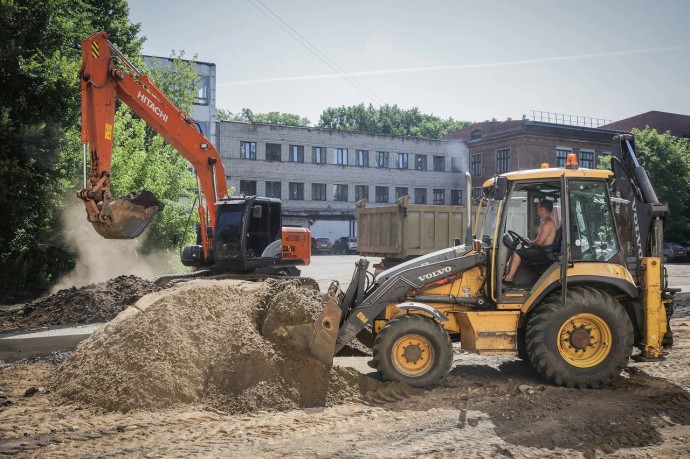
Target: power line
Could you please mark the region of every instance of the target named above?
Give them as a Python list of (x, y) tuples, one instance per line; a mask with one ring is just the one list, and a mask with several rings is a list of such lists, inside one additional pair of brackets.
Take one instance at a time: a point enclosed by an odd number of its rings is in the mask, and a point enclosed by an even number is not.
[[(327, 56), (275, 13), (260, 0), (248, 0), (251, 4), (282, 29), (311, 53), (330, 68), (369, 98), (374, 99), (382, 105), (387, 104), (385, 102), (365, 86)], [(260, 8), (256, 3), (261, 4)]]

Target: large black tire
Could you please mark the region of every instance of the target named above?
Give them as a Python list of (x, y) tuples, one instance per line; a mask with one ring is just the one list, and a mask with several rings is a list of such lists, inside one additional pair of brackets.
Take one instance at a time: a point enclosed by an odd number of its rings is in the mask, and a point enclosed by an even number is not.
[(448, 334), (440, 325), (430, 318), (424, 316), (412, 314), (399, 317), (390, 321), (382, 329), (375, 339), (373, 349), (373, 365), (386, 380), (403, 382), (413, 387), (428, 387), (434, 385), (450, 371), (453, 359), (452, 343)]
[(567, 291), (566, 304), (562, 304), (560, 293), (548, 297), (534, 310), (527, 323), (526, 334), (527, 353), (534, 368), (548, 382), (563, 386), (581, 388), (597, 388), (610, 384), (627, 365), (634, 344), (634, 333), (631, 321), (625, 309), (612, 297), (606, 293), (589, 287), (573, 287)]

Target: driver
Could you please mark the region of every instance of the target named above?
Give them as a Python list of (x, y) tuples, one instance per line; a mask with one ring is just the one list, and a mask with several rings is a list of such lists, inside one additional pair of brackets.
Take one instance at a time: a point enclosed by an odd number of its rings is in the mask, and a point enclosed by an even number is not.
[(556, 235), (557, 228), (555, 223), (551, 217), (551, 213), (553, 209), (553, 202), (543, 199), (539, 202), (537, 211), (540, 218), (541, 222), (537, 230), (537, 237), (532, 240), (525, 238), (529, 246), (517, 250), (513, 253), (508, 265), (508, 271), (503, 280), (507, 284), (511, 284), (522, 260), (529, 264), (549, 261), (546, 250), (547, 246), (551, 246), (554, 242)]

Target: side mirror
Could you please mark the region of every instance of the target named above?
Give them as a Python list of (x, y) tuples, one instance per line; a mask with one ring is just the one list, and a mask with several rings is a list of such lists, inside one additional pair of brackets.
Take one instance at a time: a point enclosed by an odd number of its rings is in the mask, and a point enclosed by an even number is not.
[(254, 218), (258, 219), (262, 218), (263, 211), (263, 207), (259, 205), (256, 205), (252, 207), (252, 218)]
[(505, 196), (508, 188), (508, 179), (504, 176), (497, 176), (496, 179), (494, 189), (494, 199), (498, 200), (502, 200)]

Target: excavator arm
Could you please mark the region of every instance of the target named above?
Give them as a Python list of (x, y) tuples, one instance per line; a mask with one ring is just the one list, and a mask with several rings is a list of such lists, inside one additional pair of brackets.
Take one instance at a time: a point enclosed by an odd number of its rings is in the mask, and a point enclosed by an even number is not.
[[(115, 200), (110, 193), (111, 159), (116, 99), (121, 100), (191, 163), (197, 175), (199, 190), (205, 198), (207, 207), (215, 206), (217, 199), (227, 195), (226, 177), (220, 156), (215, 148), (199, 130), (195, 122), (171, 102), (147, 76), (143, 74), (110, 43), (106, 32), (99, 32), (82, 41), (82, 63), (80, 74), (82, 109), (82, 142), (84, 146), (84, 188), (76, 194), (85, 204), (88, 219), (99, 234), (106, 238), (118, 239), (135, 238), (143, 231), (157, 211), (162, 210), (162, 204), (152, 193), (145, 191)], [(210, 237), (206, 232), (206, 212), (203, 201), (199, 199), (199, 211), (204, 258), (209, 260), (211, 247)], [(87, 148), (90, 159), (90, 174), (87, 178), (86, 162)], [(215, 227), (215, 211), (208, 214), (211, 227)]]

